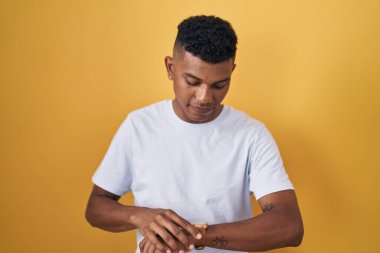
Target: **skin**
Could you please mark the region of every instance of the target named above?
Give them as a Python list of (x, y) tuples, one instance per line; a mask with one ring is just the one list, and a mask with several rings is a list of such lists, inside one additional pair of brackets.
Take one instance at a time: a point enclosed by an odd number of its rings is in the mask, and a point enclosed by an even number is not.
[[(206, 232), (206, 247), (218, 248), (226, 250), (245, 251), (251, 252), (266, 251), (278, 248), (292, 246), (297, 246), (301, 244), (303, 236), (303, 227), (301, 215), (299, 210), (295, 193), (292, 189), (273, 193), (260, 198), (258, 201), (263, 213), (252, 218), (236, 222), (210, 225)], [(140, 249), (142, 253), (149, 252), (146, 247), (148, 239), (144, 239), (140, 244)], [(152, 252), (157, 253), (165, 252), (155, 248)], [(151, 247), (152, 244), (147, 244)]]
[(235, 68), (234, 57), (228, 60), (220, 63), (213, 64), (205, 62), (199, 58), (184, 50), (176, 45), (173, 52), (173, 58), (168, 55), (165, 59), (165, 65), (169, 79), (173, 81), (173, 87), (175, 95), (173, 102), (173, 107), (175, 112), (181, 119), (190, 123), (206, 123), (216, 118), (222, 110), (223, 105), (221, 104), (229, 89), (232, 73)]
[[(121, 205), (118, 201), (120, 197), (94, 185), (86, 210), (86, 218), (91, 225), (112, 232), (122, 232), (139, 228), (145, 239), (139, 245), (141, 253), (181, 252), (189, 251), (193, 246), (199, 232), (193, 225), (170, 209), (155, 209), (143, 207)], [(289, 246), (297, 246), (301, 243), (303, 236), (303, 224), (294, 190), (287, 190), (266, 195), (258, 200), (263, 213), (250, 219), (231, 223), (209, 225), (206, 234), (206, 246), (221, 249), (243, 251), (262, 251)], [(176, 45), (173, 51), (173, 57), (166, 56), (165, 65), (169, 79), (173, 81), (173, 87), (175, 95), (173, 102), (173, 108), (178, 117), (187, 122), (195, 124), (206, 123), (213, 120), (219, 115), (223, 108), (222, 102), (229, 89), (232, 73), (235, 68), (234, 58), (215, 64), (207, 63)]]
[(186, 250), (191, 249), (194, 241), (200, 233), (193, 225), (170, 209), (158, 209), (134, 206), (125, 206), (118, 202), (120, 196), (115, 195), (95, 185), (94, 186), (88, 202), (86, 210), (86, 219), (91, 225), (111, 232), (124, 232), (139, 228), (142, 235), (154, 244), (154, 248), (158, 250), (163, 250), (170, 249), (177, 252), (182, 249)]

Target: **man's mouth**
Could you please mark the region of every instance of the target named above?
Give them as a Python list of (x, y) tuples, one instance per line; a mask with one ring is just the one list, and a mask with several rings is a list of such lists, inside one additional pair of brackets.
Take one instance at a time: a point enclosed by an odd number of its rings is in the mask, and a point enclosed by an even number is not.
[(195, 111), (199, 113), (204, 114), (211, 112), (213, 109), (214, 111), (214, 107), (203, 107), (195, 106), (191, 105), (191, 108)]

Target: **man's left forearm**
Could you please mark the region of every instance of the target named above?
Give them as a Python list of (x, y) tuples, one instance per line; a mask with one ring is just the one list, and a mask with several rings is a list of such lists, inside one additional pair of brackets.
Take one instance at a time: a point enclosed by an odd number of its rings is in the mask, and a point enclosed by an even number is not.
[[(236, 222), (212, 225), (209, 226), (206, 233), (206, 247), (210, 247), (228, 250), (245, 251), (264, 251), (282, 247), (297, 246), (301, 243), (303, 235), (303, 228), (302, 219), (297, 205), (289, 204), (283, 201), (268, 202), (262, 206), (263, 213), (253, 218)], [(279, 193), (284, 198), (295, 198), (292, 193), (287, 191)]]
[(253, 218), (238, 222), (214, 225), (210, 225), (206, 234), (206, 247), (210, 247), (228, 250), (245, 251), (264, 251), (282, 247), (297, 246), (302, 242), (303, 230), (301, 226), (294, 224), (295, 225), (287, 224), (278, 220), (277, 225), (275, 220), (267, 221), (269, 214), (264, 214)]

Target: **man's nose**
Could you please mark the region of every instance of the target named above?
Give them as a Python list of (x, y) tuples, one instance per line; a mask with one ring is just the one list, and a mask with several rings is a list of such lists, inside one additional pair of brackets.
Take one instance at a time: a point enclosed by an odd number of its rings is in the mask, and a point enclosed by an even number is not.
[(196, 100), (201, 104), (208, 104), (212, 103), (213, 99), (212, 96), (212, 92), (208, 86), (206, 85), (201, 85), (198, 89), (196, 93)]

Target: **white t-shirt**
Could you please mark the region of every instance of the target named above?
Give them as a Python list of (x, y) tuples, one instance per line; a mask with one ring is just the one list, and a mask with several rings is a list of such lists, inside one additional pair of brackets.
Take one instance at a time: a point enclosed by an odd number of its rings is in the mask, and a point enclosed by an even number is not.
[[(267, 194), (293, 188), (284, 169), (281, 157), (276, 144), (269, 132), (262, 123), (226, 105), (217, 118), (212, 121), (201, 124), (194, 124), (183, 121), (175, 114), (171, 100), (165, 100), (140, 109), (130, 113), (117, 131), (105, 156), (93, 177), (93, 183), (110, 192), (120, 196), (129, 191), (133, 192), (135, 205), (154, 208), (162, 208), (171, 209), (190, 222), (195, 223), (205, 222), (212, 224), (232, 222), (252, 217), (250, 193), (254, 193), (256, 200)], [(205, 248), (204, 253), (219, 252), (237, 252), (209, 248)], [(143, 238), (138, 230), (138, 244)]]

